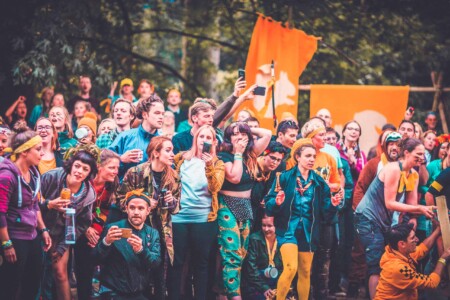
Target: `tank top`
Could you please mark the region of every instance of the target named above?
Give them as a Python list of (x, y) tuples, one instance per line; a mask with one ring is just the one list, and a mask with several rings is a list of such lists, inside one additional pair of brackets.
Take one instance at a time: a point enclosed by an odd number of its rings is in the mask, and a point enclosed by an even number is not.
[[(364, 215), (365, 217), (379, 225), (383, 232), (387, 232), (391, 226), (392, 222), (392, 217), (394, 212), (387, 209), (385, 205), (384, 188), (384, 184), (377, 175), (370, 185), (368, 189), (355, 211), (355, 213)], [(397, 203), (401, 199), (404, 193), (397, 193), (396, 198)]]

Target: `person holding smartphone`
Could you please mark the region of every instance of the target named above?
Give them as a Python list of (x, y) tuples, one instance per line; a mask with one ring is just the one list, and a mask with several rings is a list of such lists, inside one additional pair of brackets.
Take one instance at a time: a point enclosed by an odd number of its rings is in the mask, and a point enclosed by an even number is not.
[(131, 168), (127, 171), (117, 192), (118, 200), (122, 205), (127, 193), (133, 190), (142, 189), (151, 197), (150, 206), (151, 211), (149, 216), (149, 220), (153, 228), (157, 229), (160, 235), (161, 241), (161, 256), (162, 264), (154, 270), (153, 274), (155, 299), (164, 299), (166, 292), (166, 278), (168, 265), (173, 263), (174, 257), (174, 252), (172, 226), (171, 216), (178, 213), (180, 208), (179, 201), (180, 193), (179, 176), (172, 167), (174, 161), (173, 146), (171, 139), (163, 136), (157, 136), (152, 138), (147, 148), (145, 156), (150, 160)]
[[(99, 291), (101, 295), (101, 299), (125, 299), (144, 300), (149, 298), (144, 296), (146, 290), (150, 282), (151, 274), (161, 262), (159, 236), (158, 231), (145, 223), (146, 220), (151, 211), (151, 206), (152, 198), (141, 190), (135, 190), (127, 193), (124, 204), (126, 209), (127, 218), (107, 225), (103, 231), (98, 243), (94, 250), (94, 260), (101, 265), (100, 278), (100, 286)], [(124, 236), (125, 229), (128, 233), (128, 237)]]
[(206, 299), (208, 276), (208, 268), (210, 253), (216, 239), (218, 229), (217, 225), (218, 193), (221, 188), (225, 178), (224, 163), (216, 157), (217, 140), (214, 128), (208, 125), (204, 125), (199, 128), (194, 135), (192, 148), (188, 151), (179, 153), (175, 157), (176, 170), (181, 180), (181, 193), (180, 204), (181, 208), (178, 214), (172, 216), (174, 255), (174, 262), (170, 274), (170, 280), (169, 299), (180, 299), (183, 266), (186, 260), (186, 253), (190, 250), (191, 255), (189, 265), (193, 267), (194, 282), (194, 291), (195, 299)]

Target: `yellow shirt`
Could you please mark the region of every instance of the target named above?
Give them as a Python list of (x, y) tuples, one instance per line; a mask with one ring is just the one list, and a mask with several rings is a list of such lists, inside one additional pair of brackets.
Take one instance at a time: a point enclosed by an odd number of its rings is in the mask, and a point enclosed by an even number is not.
[(54, 158), (50, 160), (45, 160), (41, 159), (41, 160), (39, 163), (38, 168), (41, 175), (45, 173), (50, 170), (54, 169), (57, 167), (56, 164), (56, 159)]

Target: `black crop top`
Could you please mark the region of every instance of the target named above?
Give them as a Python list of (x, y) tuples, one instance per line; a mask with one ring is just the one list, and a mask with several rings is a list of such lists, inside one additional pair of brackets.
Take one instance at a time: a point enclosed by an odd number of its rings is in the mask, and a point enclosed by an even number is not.
[[(251, 190), (254, 184), (254, 180), (251, 177), (247, 168), (246, 164), (243, 161), (243, 171), (241, 179), (239, 183), (235, 184), (230, 182), (225, 178), (222, 188), (222, 190), (231, 191), (246, 191)], [(227, 152), (221, 152), (217, 154), (219, 158), (220, 159), (225, 163), (229, 162), (233, 163), (234, 161), (234, 154)]]

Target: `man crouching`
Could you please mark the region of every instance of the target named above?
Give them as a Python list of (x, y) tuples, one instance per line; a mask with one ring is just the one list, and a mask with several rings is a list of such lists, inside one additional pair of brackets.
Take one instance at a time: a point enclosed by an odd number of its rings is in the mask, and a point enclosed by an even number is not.
[(442, 254), (433, 272), (429, 275), (421, 274), (417, 269), (417, 262), (425, 256), (433, 245), (436, 239), (440, 234), (440, 227), (437, 227), (432, 234), (419, 245), (417, 246), (418, 240), (413, 229), (412, 224), (399, 224), (392, 227), (387, 235), (388, 245), (381, 259), (380, 265), (382, 269), (374, 300), (389, 299), (402, 299), (409, 300), (418, 299), (418, 289), (431, 288), (436, 288), (438, 285), (445, 266), (450, 255), (450, 249), (445, 250)]
[(136, 300), (147, 299), (143, 296), (143, 292), (149, 285), (149, 275), (152, 269), (160, 263), (160, 248), (159, 235), (157, 231), (144, 223), (150, 212), (150, 198), (140, 190), (136, 190), (127, 193), (125, 202), (127, 218), (123, 220), (110, 224), (104, 229), (100, 240), (95, 249), (94, 254), (96, 258), (101, 266), (100, 279), (100, 293), (103, 299), (112, 299), (116, 300), (125, 299), (131, 299)]

